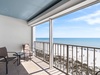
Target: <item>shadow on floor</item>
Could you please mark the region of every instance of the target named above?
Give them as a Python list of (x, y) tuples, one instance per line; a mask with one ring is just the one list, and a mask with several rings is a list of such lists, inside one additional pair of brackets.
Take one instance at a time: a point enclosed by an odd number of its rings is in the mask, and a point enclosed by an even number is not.
[(22, 64), (21, 63), (18, 67), (16, 63), (14, 65), (13, 62), (15, 61), (10, 61), (8, 64), (8, 74), (6, 74), (6, 67), (4, 62), (2, 63), (0, 63), (0, 75), (29, 75), (25, 68), (24, 68)]
[[(8, 74), (7, 75), (64, 75), (66, 74), (62, 74), (61, 71), (58, 70), (54, 68), (53, 69), (49, 69), (49, 65), (39, 59), (35, 57), (32, 58), (34, 59), (27, 61), (22, 60), (20, 65), (18, 67), (16, 63), (14, 64), (13, 65), (13, 61), (10, 61), (8, 65)], [(5, 63), (0, 63), (0, 75), (6, 75), (6, 71)]]

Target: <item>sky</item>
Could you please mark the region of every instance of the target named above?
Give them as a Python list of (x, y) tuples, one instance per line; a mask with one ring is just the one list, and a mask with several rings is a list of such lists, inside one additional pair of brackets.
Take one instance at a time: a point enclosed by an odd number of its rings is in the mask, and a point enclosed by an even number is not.
[[(100, 38), (100, 3), (93, 5), (83, 9), (77, 11), (73, 13), (67, 14), (61, 17), (57, 18), (53, 20), (53, 37), (56, 38)], [(39, 38), (48, 38), (49, 36), (49, 22), (47, 22), (42, 24), (41, 24), (37, 26), (36, 27), (36, 37)]]

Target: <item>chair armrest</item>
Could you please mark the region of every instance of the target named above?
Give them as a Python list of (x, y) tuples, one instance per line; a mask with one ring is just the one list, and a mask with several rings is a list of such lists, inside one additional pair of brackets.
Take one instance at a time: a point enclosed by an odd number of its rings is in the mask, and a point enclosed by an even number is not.
[(9, 53), (17, 53), (15, 52), (6, 52)]
[[(6, 57), (4, 56), (0, 56), (0, 58), (2, 58), (6, 61), (4, 62), (8, 62)], [(1, 61), (2, 61), (2, 60), (1, 59)]]
[[(9, 55), (13, 56), (15, 55), (13, 54), (19, 55), (15, 52), (7, 52), (9, 57)], [(12, 54), (13, 55), (11, 55), (11, 54)]]

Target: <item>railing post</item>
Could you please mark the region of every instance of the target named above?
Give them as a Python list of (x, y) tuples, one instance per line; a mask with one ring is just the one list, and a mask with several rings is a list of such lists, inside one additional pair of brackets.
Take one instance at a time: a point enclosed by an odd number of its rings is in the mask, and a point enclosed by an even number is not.
[(87, 75), (89, 75), (89, 56), (88, 53), (89, 55), (88, 51), (89, 53), (89, 48), (87, 48)]
[(76, 75), (78, 74), (78, 47), (76, 45)]
[(94, 65), (93, 63), (94, 67), (94, 75), (95, 75), (95, 47), (94, 50), (94, 60), (93, 58)]
[(72, 75), (73, 75), (73, 63), (74, 65), (73, 60), (74, 60), (73, 55), (73, 45), (72, 48)]
[(53, 33), (52, 29), (53, 31), (52, 27), (53, 29), (52, 19), (50, 19), (49, 22), (49, 47), (50, 57), (50, 61), (49, 65), (50, 63), (50, 68), (53, 68)]
[(83, 75), (83, 71), (82, 73), (83, 67), (83, 47), (81, 47), (81, 75)]
[(45, 53), (46, 55), (45, 50), (45, 43), (43, 41), (43, 59), (45, 62)]
[(67, 45), (67, 74), (70, 75), (68, 74), (69, 72), (69, 45)]

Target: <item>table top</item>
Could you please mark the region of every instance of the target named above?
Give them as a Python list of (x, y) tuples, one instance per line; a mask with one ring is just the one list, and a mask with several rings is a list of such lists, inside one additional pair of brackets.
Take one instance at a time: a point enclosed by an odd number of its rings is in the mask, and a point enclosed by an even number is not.
[(16, 56), (20, 56), (25, 54), (22, 52), (14, 52), (16, 53), (12, 55)]

